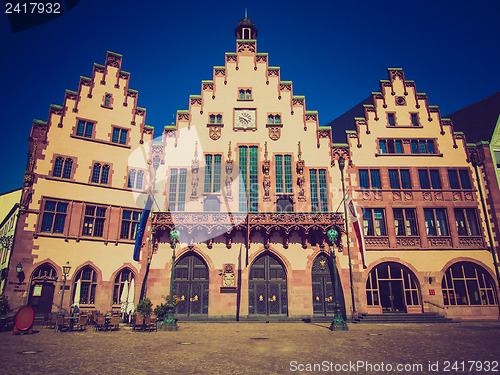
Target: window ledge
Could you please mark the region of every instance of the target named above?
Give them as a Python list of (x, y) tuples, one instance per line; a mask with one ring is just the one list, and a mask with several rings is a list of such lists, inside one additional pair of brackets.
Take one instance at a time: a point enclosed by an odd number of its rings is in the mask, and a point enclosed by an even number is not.
[(108, 109), (112, 110), (114, 108), (110, 106), (101, 105), (102, 108)]
[(129, 145), (125, 145), (117, 143), (111, 142), (112, 141), (99, 140), (94, 138), (90, 138), (82, 136), (74, 135), (76, 134), (71, 134), (70, 137), (72, 138), (79, 139), (92, 142), (110, 145), (113, 146), (124, 148), (131, 149), (131, 146)]
[(426, 157), (424, 156), (431, 157), (443, 157), (443, 155), (442, 153), (434, 154), (415, 154), (409, 153), (411, 154), (397, 153), (375, 153), (375, 157), (382, 156), (409, 156)]

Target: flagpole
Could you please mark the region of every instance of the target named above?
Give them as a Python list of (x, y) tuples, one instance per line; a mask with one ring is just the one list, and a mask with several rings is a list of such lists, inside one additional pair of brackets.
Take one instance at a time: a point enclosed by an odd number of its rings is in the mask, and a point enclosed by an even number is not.
[(346, 193), (345, 194), (344, 175), (345, 159), (341, 156), (338, 161), (341, 177), (343, 197), (344, 212), (345, 228), (347, 244), (348, 262), (349, 266), (350, 286), (351, 291), (352, 311), (353, 316), (356, 311), (354, 293), (353, 283), (352, 266), (350, 250), (349, 232), (348, 221), (347, 207), (345, 199)]
[[(151, 210), (149, 216), (151, 218), (150, 225), (150, 229), (148, 245), (147, 260), (146, 265), (146, 269), (143, 286), (142, 291), (141, 300), (145, 299), (147, 294), (147, 284), (149, 271), (151, 260), (151, 253), (152, 231), (152, 221), (153, 205), (151, 205)], [(154, 178), (153, 176), (152, 191), (153, 201), (155, 201), (155, 191), (156, 175), (158, 167), (160, 162), (158, 158), (154, 158), (153, 160)], [(158, 203), (157, 206), (158, 208)]]

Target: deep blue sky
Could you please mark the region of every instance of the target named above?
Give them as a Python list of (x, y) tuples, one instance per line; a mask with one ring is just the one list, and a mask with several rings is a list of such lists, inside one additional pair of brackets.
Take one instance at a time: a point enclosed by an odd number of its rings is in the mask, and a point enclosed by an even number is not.
[(1, 167), (0, 193), (21, 187), (27, 156), (28, 138), (33, 118), (47, 120), (50, 104), (63, 104), (65, 89), (77, 90), (80, 75), (91, 77), (94, 61), (103, 65), (107, 49), (123, 55), (122, 69), (131, 73), (130, 87), (139, 91), (138, 105), (147, 108), (146, 123), (155, 127), (158, 135), (178, 109), (188, 109), (188, 95), (200, 94), (201, 80), (212, 79), (213, 65), (224, 65), (224, 52), (235, 52), (234, 28), (244, 15), (245, 6), (258, 29), (257, 51), (269, 53), (269, 65), (281, 67), (281, 79), (294, 81), (294, 95), (306, 95), (306, 109), (319, 111), (320, 124), (324, 125), (344, 113), (379, 88), (378, 80), (387, 78), (387, 67), (404, 68), (406, 79), (415, 80), (418, 92), (427, 92), (430, 104), (438, 105), (444, 115), (480, 100), (500, 90), (500, 25), (498, 21), (500, 2), (496, 1), (334, 1), (141, 1), (98, 1), (80, 0), (79, 4), (64, 16), (35, 28), (12, 34), (4, 10), (0, 16), (1, 79), (0, 102), (3, 145), (0, 149)]

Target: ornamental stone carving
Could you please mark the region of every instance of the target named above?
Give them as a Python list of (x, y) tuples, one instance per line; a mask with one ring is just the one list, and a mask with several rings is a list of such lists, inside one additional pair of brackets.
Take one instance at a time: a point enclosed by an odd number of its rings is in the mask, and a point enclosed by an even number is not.
[(209, 126), (209, 135), (212, 140), (216, 140), (220, 139), (222, 126)]
[(273, 125), (275, 126), (268, 126), (269, 132), (269, 136), (271, 140), (276, 141), (280, 139), (281, 135), (281, 126), (277, 126)]

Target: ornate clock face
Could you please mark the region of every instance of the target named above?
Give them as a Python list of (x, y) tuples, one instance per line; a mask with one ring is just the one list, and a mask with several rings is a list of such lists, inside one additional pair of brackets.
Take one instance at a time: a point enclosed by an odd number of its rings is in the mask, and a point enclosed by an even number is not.
[(255, 129), (256, 125), (255, 117), (255, 109), (235, 109), (235, 128), (242, 129)]

